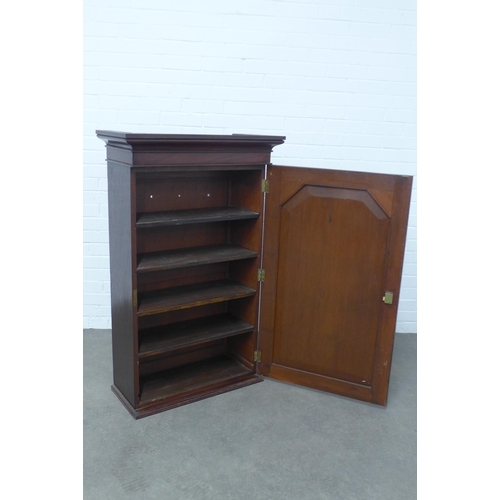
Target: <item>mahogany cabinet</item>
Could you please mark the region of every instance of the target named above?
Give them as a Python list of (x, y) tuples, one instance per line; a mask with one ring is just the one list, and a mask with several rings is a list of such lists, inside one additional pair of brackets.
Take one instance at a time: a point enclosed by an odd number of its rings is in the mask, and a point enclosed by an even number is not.
[(281, 136), (140, 134), (97, 130), (107, 149), (113, 367), (113, 391), (136, 419), (261, 381), (265, 376), (386, 406), (409, 207), (412, 177), (404, 176), (278, 166), (270, 164), (272, 149), (286, 140)]

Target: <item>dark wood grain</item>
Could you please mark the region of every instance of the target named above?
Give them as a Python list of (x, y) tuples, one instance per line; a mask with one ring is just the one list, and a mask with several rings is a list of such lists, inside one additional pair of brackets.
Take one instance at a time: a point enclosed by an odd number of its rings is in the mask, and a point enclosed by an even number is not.
[[(227, 242), (227, 221), (206, 223), (170, 226), (161, 226), (150, 228), (143, 228), (137, 231), (137, 251), (139, 255), (156, 252), (186, 248), (223, 244)], [(246, 221), (237, 221), (240, 224), (255, 222), (257, 219)], [(235, 241), (234, 243), (247, 248), (252, 248), (247, 245), (243, 245)]]
[(139, 365), (139, 375), (141, 379), (146, 376), (153, 375), (160, 372), (182, 366), (227, 354), (226, 347), (226, 338), (212, 341), (169, 351), (157, 356), (151, 356), (141, 359)]
[[(264, 208), (260, 183), (273, 147), (284, 142), (285, 137), (241, 135), (133, 134), (113, 131), (97, 131), (97, 135), (106, 142), (109, 176), (110, 241), (114, 379), (113, 391), (136, 419), (260, 381), (258, 373), (294, 383), (382, 405), (386, 404), (412, 179), (395, 175), (269, 166), (270, 191)], [(259, 286), (256, 275), (262, 256), (267, 278)], [(394, 303), (388, 306), (381, 301), (385, 290), (394, 292)], [(256, 348), (262, 352), (262, 363), (256, 364), (252, 357)], [(261, 247), (265, 221), (264, 253)], [(132, 301), (138, 293), (138, 308)]]
[[(228, 309), (226, 301), (197, 307), (167, 312), (162, 314), (149, 315), (138, 318), (138, 324), (139, 332), (154, 328), (176, 323), (227, 313)], [(231, 301), (235, 303), (239, 301)]]
[[(259, 172), (235, 173), (229, 185), (228, 200), (229, 204), (243, 206), (256, 212), (263, 213), (263, 205), (264, 197), (262, 191), (262, 181), (265, 172)], [(237, 222), (230, 225), (230, 242), (257, 251), (261, 257), (262, 232), (264, 222), (262, 217), (258, 219)], [(227, 340), (228, 350), (234, 357), (247, 366), (255, 366), (254, 355), (258, 340), (258, 331), (251, 335), (233, 336)], [(234, 261), (230, 265), (230, 276), (237, 281), (250, 287), (258, 288), (257, 276), (258, 270), (261, 266), (261, 258)], [(238, 301), (233, 301), (228, 304), (229, 311), (238, 317), (252, 324), (258, 324), (259, 304), (258, 295), (255, 298)]]
[(278, 277), (273, 363), (317, 374), (361, 384), (370, 384), (382, 293), (386, 243), (390, 221), (366, 190), (342, 189), (334, 187), (305, 186), (295, 193), (281, 208)]
[(159, 144), (164, 150), (168, 145), (181, 143), (195, 145), (202, 144), (210, 146), (216, 145), (220, 150), (221, 146), (235, 144), (250, 145), (253, 143), (267, 144), (271, 146), (278, 144), (282, 144), (285, 140), (285, 136), (274, 136), (254, 134), (218, 134), (172, 134), (150, 133), (132, 133), (121, 131), (97, 130), (96, 135), (107, 142), (113, 142), (134, 145), (145, 144), (149, 145), (154, 144)]
[(392, 208), (391, 230), (388, 242), (388, 250), (386, 264), (384, 290), (395, 292), (393, 304), (381, 304), (381, 316), (379, 329), (380, 333), (378, 337), (375, 351), (371, 403), (386, 406), (387, 404), (394, 338), (397, 318), (407, 229), (413, 179), (409, 176), (401, 176), (396, 179), (394, 190), (394, 196)]
[(142, 359), (164, 353), (170, 350), (191, 346), (214, 340), (251, 332), (255, 329), (252, 325), (240, 319), (228, 314), (216, 315), (154, 328), (143, 331), (140, 336), (139, 353), (139, 359)]
[(139, 296), (143, 293), (169, 289), (175, 287), (210, 281), (215, 281), (227, 278), (227, 274), (228, 263), (223, 262), (221, 263), (215, 263), (152, 272), (137, 273), (137, 281)]
[(260, 345), (263, 360), (258, 369), (263, 375), (383, 405), (386, 401), (397, 305), (386, 306), (382, 300), (385, 290), (399, 292), (411, 183), (404, 176), (273, 166), (269, 167), (270, 189), (266, 211), (266, 233), (264, 253), (266, 280), (262, 285)]
[(142, 316), (152, 314), (157, 314), (170, 311), (237, 299), (252, 296), (256, 294), (256, 290), (252, 289), (232, 280), (219, 280), (173, 288), (155, 293), (149, 294), (145, 294), (140, 300), (137, 315)]
[(226, 384), (233, 380), (249, 375), (251, 372), (245, 367), (229, 357), (219, 357), (210, 359), (165, 371), (146, 378), (142, 384), (141, 396), (140, 400), (141, 404), (146, 404), (167, 398), (182, 395), (180, 394), (206, 389), (212, 386), (220, 384)]
[(285, 137), (241, 134), (242, 135), (200, 135), (178, 134), (145, 134), (98, 130), (97, 135), (107, 143), (108, 159), (133, 165), (137, 169), (154, 167), (163, 168), (167, 166), (172, 169), (187, 171), (199, 170), (200, 165), (205, 168), (222, 169), (260, 168), (270, 161), (270, 155), (273, 147), (284, 142)]
[(236, 245), (227, 244), (173, 250), (142, 255), (139, 259), (137, 270), (138, 273), (157, 271), (210, 264), (222, 262), (226, 262), (257, 257), (258, 253)]
[(288, 367), (283, 367), (277, 364), (272, 364), (269, 376), (279, 380), (339, 395), (367, 402), (371, 402), (371, 396), (372, 392), (371, 387), (362, 384), (358, 384), (335, 378)]
[(197, 209), (148, 213), (140, 214), (136, 224), (136, 228), (142, 228), (175, 225), (191, 224), (250, 219), (257, 219), (260, 215), (259, 213), (247, 210), (237, 207), (217, 207), (215, 208)]
[[(255, 327), (258, 318), (257, 279), (261, 248), (263, 194), (259, 183), (273, 147), (284, 142), (285, 137), (254, 135), (133, 134), (115, 131), (97, 131), (97, 135), (106, 143), (107, 162), (114, 171), (109, 178), (110, 235), (112, 282), (114, 392), (135, 419), (261, 381), (253, 361), (256, 339)], [(140, 387), (145, 388), (143, 401), (139, 399)], [(220, 354), (227, 357), (222, 364), (218, 361)], [(212, 317), (223, 314), (218, 321)]]
[(135, 217), (133, 205), (133, 179), (127, 169), (110, 161), (108, 167), (108, 206), (109, 218), (110, 274), (112, 328), (113, 376), (114, 385), (118, 388), (123, 396), (133, 405), (137, 403), (138, 388), (137, 357), (137, 339), (135, 333), (135, 325), (136, 321), (133, 300), (133, 293), (135, 277), (133, 269), (135, 253), (134, 248), (134, 234), (133, 221)]
[[(189, 175), (185, 173), (159, 172), (152, 172), (147, 175), (140, 171), (137, 174), (137, 213), (146, 213), (223, 207), (228, 205), (227, 198), (228, 180), (232, 174), (225, 172), (194, 172)], [(234, 206), (245, 206), (240, 203)]]

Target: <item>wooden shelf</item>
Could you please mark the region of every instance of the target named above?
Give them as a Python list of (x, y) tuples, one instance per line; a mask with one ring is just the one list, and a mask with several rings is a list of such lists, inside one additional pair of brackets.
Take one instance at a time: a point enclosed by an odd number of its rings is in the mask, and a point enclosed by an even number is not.
[(155, 401), (178, 397), (198, 391), (223, 386), (227, 384), (252, 375), (252, 371), (231, 358), (223, 356), (214, 358), (164, 371), (145, 378), (141, 385), (140, 405), (155, 403)]
[(162, 252), (158, 252), (147, 254), (143, 254), (140, 258), (137, 269), (138, 273), (157, 271), (187, 267), (245, 259), (257, 257), (258, 253), (245, 248), (230, 244), (223, 244), (191, 248), (187, 248)]
[(221, 314), (183, 322), (176, 323), (166, 326), (151, 328), (143, 331), (140, 336), (139, 359), (143, 359), (167, 352), (167, 351), (190, 346), (246, 333), (252, 332), (255, 328), (246, 322), (229, 314)]
[(153, 314), (157, 314), (166, 312), (236, 299), (252, 296), (256, 294), (256, 290), (252, 289), (232, 280), (217, 280), (198, 284), (175, 287), (157, 292), (149, 293), (145, 294), (140, 301), (138, 306), (137, 313), (139, 317)]
[(136, 224), (136, 228), (143, 228), (165, 226), (190, 224), (250, 219), (256, 219), (260, 217), (259, 213), (237, 207), (217, 207), (212, 208), (180, 210), (161, 212), (145, 213), (139, 214)]

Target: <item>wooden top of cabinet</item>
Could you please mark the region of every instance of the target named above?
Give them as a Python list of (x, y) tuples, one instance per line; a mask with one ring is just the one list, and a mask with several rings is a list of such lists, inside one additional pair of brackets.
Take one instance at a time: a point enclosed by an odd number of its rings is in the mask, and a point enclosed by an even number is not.
[(284, 143), (285, 136), (274, 136), (243, 134), (221, 135), (179, 134), (151, 134), (96, 130), (97, 136), (107, 144), (107, 160), (133, 167), (177, 167), (182, 166), (184, 171), (188, 167), (216, 167), (231, 166), (239, 168), (270, 163), (270, 157), (273, 147)]
[(284, 143), (286, 136), (275, 136), (244, 134), (218, 135), (204, 134), (162, 134), (140, 133), (131, 133), (119, 131), (96, 130), (96, 135), (107, 142), (113, 142), (125, 144), (157, 143), (170, 144), (188, 143), (192, 144), (201, 143), (218, 143), (222, 145), (240, 144), (253, 145), (257, 143), (268, 144), (272, 146), (278, 145)]

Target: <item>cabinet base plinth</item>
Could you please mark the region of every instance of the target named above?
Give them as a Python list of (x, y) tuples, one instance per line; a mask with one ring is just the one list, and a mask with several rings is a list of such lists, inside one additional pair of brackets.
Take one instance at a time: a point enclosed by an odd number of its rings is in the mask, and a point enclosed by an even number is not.
[(261, 376), (255, 374), (251, 374), (239, 380), (220, 387), (214, 388), (194, 393), (187, 394), (156, 401), (155, 402), (134, 408), (123, 395), (116, 386), (112, 385), (111, 390), (134, 418), (138, 419), (168, 410), (211, 397), (260, 382), (264, 380)]

